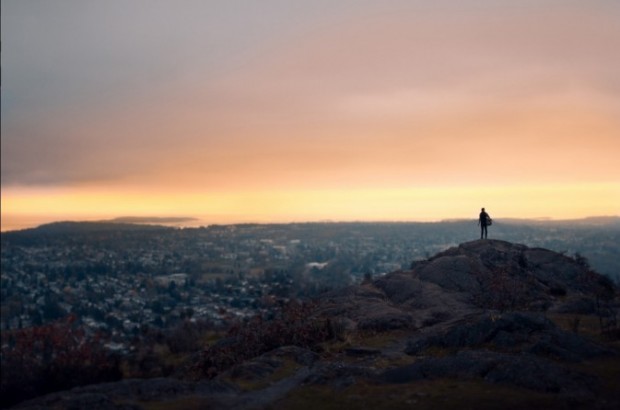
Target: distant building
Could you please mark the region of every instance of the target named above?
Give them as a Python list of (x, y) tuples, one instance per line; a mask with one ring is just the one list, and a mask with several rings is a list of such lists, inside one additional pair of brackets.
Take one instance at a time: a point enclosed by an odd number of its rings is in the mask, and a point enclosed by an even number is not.
[(176, 273), (174, 274), (154, 277), (155, 282), (159, 285), (164, 286), (168, 286), (174, 282), (176, 286), (181, 286), (186, 284), (188, 276), (188, 274), (184, 273)]
[(311, 262), (306, 264), (306, 268), (311, 269), (315, 268), (318, 269), (324, 269), (328, 264), (328, 262), (322, 262), (324, 263), (318, 262)]

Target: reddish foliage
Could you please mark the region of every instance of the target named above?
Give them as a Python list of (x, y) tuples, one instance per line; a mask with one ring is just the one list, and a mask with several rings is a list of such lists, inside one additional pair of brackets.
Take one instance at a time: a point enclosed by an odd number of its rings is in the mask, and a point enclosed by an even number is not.
[(2, 336), (1, 362), (2, 368), (1, 385), (2, 407), (39, 395), (70, 388), (75, 386), (119, 379), (121, 375), (118, 366), (118, 360), (110, 356), (103, 346), (103, 341), (100, 335), (87, 335), (83, 327), (78, 325), (75, 316), (70, 316), (62, 320), (46, 325), (6, 332)]
[(241, 362), (282, 346), (291, 345), (308, 348), (314, 348), (317, 344), (333, 337), (329, 320), (317, 317), (314, 313), (316, 306), (311, 303), (303, 303), (291, 302), (276, 313), (274, 318), (268, 320), (260, 316), (256, 316), (246, 323), (240, 323), (232, 327), (228, 332), (228, 336), (212, 346), (207, 347), (203, 352), (200, 359), (194, 368), (194, 372), (200, 376), (211, 378), (215, 376), (221, 371)]

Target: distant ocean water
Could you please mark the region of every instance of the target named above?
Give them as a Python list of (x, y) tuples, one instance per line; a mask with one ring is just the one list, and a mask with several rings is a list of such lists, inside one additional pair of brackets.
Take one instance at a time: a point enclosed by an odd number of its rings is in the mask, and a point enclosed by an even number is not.
[(102, 219), (101, 217), (95, 218), (91, 218), (51, 215), (2, 215), (0, 222), (0, 227), (2, 232), (32, 228), (45, 224), (59, 221), (74, 220), (95, 220)]
[[(20, 230), (32, 228), (45, 224), (62, 221), (98, 221), (114, 219), (114, 216), (86, 216), (64, 215), (2, 215), (0, 222), (0, 227), (2, 232)], [(204, 219), (194, 219), (180, 222), (166, 223), (156, 223), (160, 225), (182, 227), (196, 227), (203, 226), (208, 224)]]
[[(50, 223), (64, 221), (109, 221), (119, 217), (101, 215), (97, 216), (55, 215), (10, 215), (2, 214), (0, 220), (0, 227), (2, 232), (27, 229)], [(144, 223), (183, 228), (192, 228), (217, 224), (261, 223), (280, 223), (303, 222), (311, 222), (313, 221), (296, 220), (262, 220), (259, 218), (245, 218), (234, 215), (216, 215), (218, 216), (190, 218), (179, 222), (141, 222)], [(574, 223), (578, 221), (584, 223), (600, 225), (606, 225), (613, 224), (618, 226), (620, 215), (615, 216), (582, 218), (574, 220), (559, 220), (555, 222), (567, 222)], [(527, 221), (541, 223), (555, 221), (550, 218), (539, 218), (535, 219), (514, 219), (513, 222), (522, 222)], [(337, 221), (321, 220), (312, 222), (339, 222)], [(510, 222), (511, 218), (504, 218), (503, 222)], [(441, 222), (439, 221), (424, 221), (427, 222)]]
[[(114, 222), (125, 223), (131, 223), (126, 219), (150, 219), (147, 217), (139, 217), (112, 215), (42, 215), (30, 214), (26, 215), (2, 214), (0, 220), (0, 227), (2, 232), (35, 228), (41, 225), (55, 222), (68, 221), (112, 221), (115, 219), (122, 219)], [(212, 216), (203, 216), (184, 218), (179, 218), (185, 220), (175, 221), (174, 219), (179, 217), (153, 217), (153, 221), (132, 222), (135, 223), (150, 224), (184, 228), (194, 228), (216, 224), (262, 223), (287, 223), (296, 221), (278, 220), (261, 220), (260, 218), (242, 217), (235, 215), (216, 215)]]

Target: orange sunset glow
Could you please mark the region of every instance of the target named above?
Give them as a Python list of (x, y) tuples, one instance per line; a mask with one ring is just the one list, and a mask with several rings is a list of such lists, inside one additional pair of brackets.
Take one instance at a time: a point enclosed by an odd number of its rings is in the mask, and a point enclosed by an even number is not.
[(100, 219), (124, 216), (188, 216), (209, 223), (312, 221), (426, 221), (476, 217), (482, 205), (495, 217), (566, 219), (620, 214), (620, 40), (620, 3), (598, 0), (587, 2), (543, 0), (518, 2), (481, 0), (447, 1), (214, 1), (70, 1), (28, 2), (2, 1), (2, 231), (62, 219)]

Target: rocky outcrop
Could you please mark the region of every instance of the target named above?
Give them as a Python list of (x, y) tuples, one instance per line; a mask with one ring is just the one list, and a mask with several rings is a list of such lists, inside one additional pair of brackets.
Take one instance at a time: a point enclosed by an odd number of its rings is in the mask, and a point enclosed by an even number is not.
[[(617, 290), (611, 281), (591, 271), (582, 263), (552, 251), (494, 240), (481, 240), (465, 243), (413, 264), (409, 270), (394, 272), (365, 283), (324, 294), (317, 302), (313, 317), (330, 326), (333, 339), (309, 349), (296, 346), (282, 346), (230, 368), (209, 381), (184, 381), (173, 379), (132, 380), (80, 388), (47, 396), (21, 405), (21, 409), (57, 408), (121, 409), (145, 408), (147, 403), (164, 401), (173, 407), (182, 408), (176, 401), (191, 398), (194, 408), (227, 409), (279, 408), (281, 400), (296, 390), (311, 387), (333, 391), (334, 397), (359, 383), (380, 392), (381, 387), (435, 380), (475, 381), (494, 386), (513, 386), (520, 394), (530, 391), (542, 396), (567, 399), (561, 407), (612, 409), (620, 406), (620, 397), (604, 390), (611, 383), (586, 369), (588, 361), (609, 358), (610, 363), (620, 363), (615, 348), (560, 328), (548, 317), (552, 314), (596, 314), (596, 320), (618, 314)], [(601, 301), (605, 301), (607, 310), (603, 311)], [(616, 367), (609, 374), (620, 374)], [(596, 399), (602, 392), (607, 395), (602, 399)]]
[(447, 357), (427, 358), (410, 365), (391, 369), (383, 373), (380, 377), (385, 383), (408, 383), (416, 380), (445, 378), (468, 379), (481, 379), (486, 382), (508, 384), (546, 393), (566, 394), (572, 396), (593, 396), (599, 381), (593, 376), (561, 366), (549, 360), (530, 354), (513, 355), (483, 350), (473, 351), (467, 350)]
[(492, 308), (495, 301), (487, 296), (490, 292), (506, 298), (505, 303), (511, 303), (510, 308), (542, 310), (540, 309), (559, 308), (566, 296), (592, 291), (598, 285), (602, 291), (613, 292), (613, 284), (607, 278), (591, 273), (588, 268), (574, 259), (546, 249), (533, 248), (498, 240), (480, 240), (462, 244), (457, 247), (446, 250), (427, 260), (413, 264), (411, 274), (421, 280), (437, 284), (444, 290), (464, 292), (471, 296), (474, 303), (485, 308)]
[(326, 313), (336, 317), (345, 317), (355, 323), (359, 329), (383, 331), (398, 329), (420, 329), (443, 322), (447, 322), (488, 309), (502, 311), (550, 311), (584, 313), (593, 313), (595, 298), (613, 298), (617, 290), (609, 279), (590, 271), (587, 267), (573, 259), (553, 251), (495, 240), (478, 240), (448, 249), (427, 260), (413, 263), (410, 270), (394, 272), (379, 278), (370, 283), (333, 292), (322, 299)]
[(294, 346), (284, 346), (264, 354), (254, 359), (245, 362), (232, 368), (226, 375), (233, 379), (249, 381), (257, 381), (270, 376), (283, 367), (287, 361), (303, 366), (312, 366), (319, 358), (318, 354), (309, 350)]
[(427, 349), (434, 347), (456, 350), (466, 348), (491, 348), (507, 352), (518, 352), (542, 355), (560, 360), (571, 361), (579, 361), (595, 357), (615, 354), (614, 351), (587, 340), (574, 333), (561, 330), (551, 321), (540, 314), (528, 313), (509, 313), (502, 315), (484, 315), (474, 322), (455, 325), (444, 332), (418, 338), (409, 342), (404, 352), (410, 355), (421, 355)]

